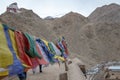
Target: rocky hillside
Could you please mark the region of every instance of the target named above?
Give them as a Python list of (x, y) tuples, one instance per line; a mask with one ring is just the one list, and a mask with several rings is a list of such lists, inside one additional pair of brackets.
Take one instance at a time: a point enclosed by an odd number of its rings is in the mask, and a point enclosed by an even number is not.
[(119, 60), (120, 60), (119, 58), (120, 48), (119, 50), (120, 46), (120, 24), (118, 23), (98, 23), (94, 24), (96, 23), (92, 24), (94, 23), (90, 23), (88, 24), (83, 27), (82, 28), (80, 31), (81, 33), (79, 37), (80, 44), (79, 47), (79, 51), (81, 56), (85, 56), (86, 58), (84, 59), (98, 62), (106, 61)]
[(4, 14), (0, 15), (0, 18), (1, 22), (2, 22), (10, 26), (11, 26), (11, 27), (24, 32), (27, 32), (38, 37), (41, 37), (46, 39), (53, 40), (53, 39), (55, 36), (47, 27), (46, 23), (42, 20), (44, 19), (42, 19), (36, 14), (31, 10), (27, 10), (22, 8), (20, 10), (21, 12), (20, 13), (16, 13), (15, 15), (15, 13), (5, 12)]
[(77, 13), (71, 12), (67, 14), (60, 18), (56, 19), (52, 22), (52, 29), (57, 35), (64, 36), (66, 39), (68, 43), (68, 45), (71, 51), (76, 52), (77, 52), (78, 48), (76, 47), (79, 47), (79, 36), (81, 27), (87, 23), (87, 19), (83, 16)]
[(108, 23), (112, 22), (110, 23), (117, 22), (117, 23), (120, 22), (120, 5), (113, 3), (109, 5), (105, 5), (101, 7), (96, 8), (96, 10), (91, 13), (88, 17), (88, 19), (92, 22), (108, 22)]
[(74, 56), (76, 56), (88, 64), (92, 65), (97, 63), (105, 61), (120, 60), (120, 36), (120, 5), (116, 4), (109, 4), (111, 5), (106, 5), (98, 8), (94, 11), (87, 17), (85, 17), (82, 15), (77, 13), (71, 12), (65, 15), (60, 18), (48, 19), (42, 19), (31, 10), (21, 9), (22, 12), (17, 14), (9, 13), (7, 12), (1, 15), (0, 17), (0, 21), (14, 27), (15, 28), (24, 32), (27, 32), (33, 35), (40, 37), (44, 37), (48, 40), (55, 40), (56, 36), (63, 36), (65, 37), (68, 44), (69, 49), (70, 53), (75, 53), (71, 55)]
[(120, 5), (114, 4), (109, 4), (111, 5), (106, 5), (102, 7), (97, 8), (93, 13), (92, 12), (88, 18), (89, 22), (81, 28), (80, 33), (81, 31), (79, 38), (80, 36), (79, 40), (80, 38), (80, 44), (82, 44), (78, 46), (80, 46), (79, 52), (80, 52), (82, 56), (86, 56), (87, 57), (83, 60), (89, 60), (93, 61), (91, 63), (95, 61), (95, 62), (112, 61), (116, 60), (120, 60), (119, 58), (120, 52), (120, 43), (119, 45), (120, 41)]

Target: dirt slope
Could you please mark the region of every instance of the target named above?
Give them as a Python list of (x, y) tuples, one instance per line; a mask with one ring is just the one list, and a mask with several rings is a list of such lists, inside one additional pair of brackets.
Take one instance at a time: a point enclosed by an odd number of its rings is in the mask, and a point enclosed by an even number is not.
[(77, 48), (79, 45), (79, 36), (81, 27), (87, 23), (87, 19), (83, 16), (77, 13), (71, 12), (67, 14), (60, 18), (59, 18), (52, 20), (50, 26), (51, 24), (51, 29), (54, 31), (56, 35), (63, 36), (65, 37), (69, 47), (70, 51), (78, 53), (76, 52), (78, 52), (78, 48)]
[(79, 54), (83, 56), (87, 58), (84, 58), (89, 61), (89, 60), (99, 62), (105, 61), (120, 60), (119, 58), (120, 48), (119, 50), (120, 46), (119, 44), (120, 42), (120, 24), (112, 23), (98, 23), (94, 24), (90, 23), (86, 25), (81, 29), (80, 40), (80, 47), (79, 52), (82, 54)]

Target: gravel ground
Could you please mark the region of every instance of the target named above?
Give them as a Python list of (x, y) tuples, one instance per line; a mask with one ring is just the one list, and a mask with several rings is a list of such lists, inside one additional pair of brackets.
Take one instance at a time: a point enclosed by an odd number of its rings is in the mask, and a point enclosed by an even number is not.
[(35, 75), (34, 73), (33, 75), (32, 70), (29, 70), (27, 74), (27, 78), (28, 76), (27, 80), (57, 80), (60, 72), (64, 71), (64, 66), (63, 65), (65, 64), (61, 64), (60, 66), (57, 64), (53, 64), (55, 65), (49, 65), (48, 67), (44, 67), (43, 70), (43, 71), (41, 74), (39, 71), (39, 67), (37, 67)]

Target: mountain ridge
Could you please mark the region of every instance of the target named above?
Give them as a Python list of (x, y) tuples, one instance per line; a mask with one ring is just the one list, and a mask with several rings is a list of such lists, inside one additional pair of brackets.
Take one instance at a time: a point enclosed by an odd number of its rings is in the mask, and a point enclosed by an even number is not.
[(120, 11), (120, 5), (116, 4), (113, 3), (113, 4), (103, 6), (98, 8), (94, 11), (87, 17), (85, 17), (79, 13), (71, 12), (59, 18), (55, 18), (51, 20), (52, 19), (45, 20), (41, 18), (37, 15), (31, 10), (23, 9), (21, 9), (22, 12), (17, 14), (11, 13), (7, 13), (7, 12), (1, 15), (0, 16), (0, 21), (21, 31), (30, 33), (30, 34), (47, 39), (49, 41), (53, 41), (60, 36), (64, 36), (66, 39), (70, 53), (76, 53), (74, 54), (70, 54), (73, 56), (75, 55), (88, 64), (92, 64), (91, 65), (105, 61), (119, 60), (119, 55), (120, 49), (119, 51), (120, 44), (119, 46), (120, 40), (120, 14), (119, 9)]

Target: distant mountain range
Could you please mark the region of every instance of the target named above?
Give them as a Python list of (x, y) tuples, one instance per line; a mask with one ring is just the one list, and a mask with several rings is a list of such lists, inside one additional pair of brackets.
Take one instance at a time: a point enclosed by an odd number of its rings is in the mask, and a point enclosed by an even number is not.
[(88, 17), (84, 17), (83, 15), (77, 13), (71, 12), (59, 18), (54, 18), (50, 16), (49, 16), (44, 19), (41, 18), (31, 10), (21, 9), (21, 13), (16, 14), (8, 12), (3, 13), (5, 14), (0, 15), (0, 21), (18, 30), (25, 32), (27, 32), (38, 37), (47, 39), (49, 41), (53, 41), (60, 36), (64, 36), (65, 37), (68, 44), (69, 50), (72, 57), (75, 56), (79, 57), (82, 60), (87, 64), (93, 65), (100, 62), (107, 61), (120, 60), (120, 5), (113, 3), (111, 4), (96, 8), (96, 10), (91, 13)]

